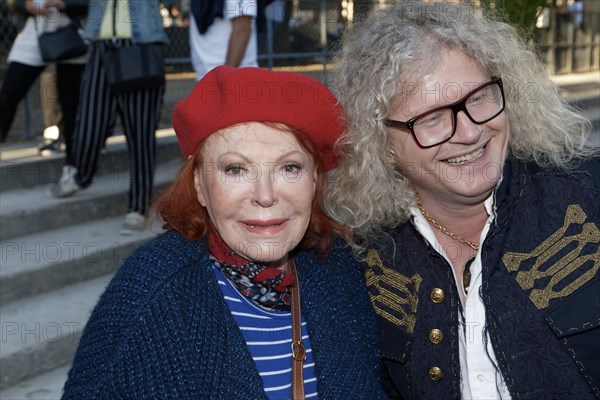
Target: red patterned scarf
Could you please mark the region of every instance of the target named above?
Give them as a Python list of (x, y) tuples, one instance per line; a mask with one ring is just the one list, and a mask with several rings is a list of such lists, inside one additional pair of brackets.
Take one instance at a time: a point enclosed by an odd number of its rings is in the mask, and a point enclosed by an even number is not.
[(223, 240), (212, 224), (208, 236), (208, 247), (215, 264), (243, 295), (263, 306), (275, 309), (289, 309), (291, 287), (294, 281), (292, 274), (276, 268), (269, 268), (245, 259), (233, 251)]

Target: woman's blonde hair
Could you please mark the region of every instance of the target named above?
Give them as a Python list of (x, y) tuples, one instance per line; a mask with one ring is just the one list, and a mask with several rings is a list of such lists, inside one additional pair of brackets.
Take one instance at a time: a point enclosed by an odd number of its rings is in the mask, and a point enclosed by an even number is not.
[(383, 121), (390, 113), (392, 104), (427, 74), (433, 72), (440, 63), (442, 49), (457, 49), (470, 57), (490, 76), (502, 78), (506, 95), (506, 111), (510, 127), (510, 150), (515, 157), (541, 165), (568, 168), (578, 159), (589, 155), (593, 150), (585, 144), (592, 125), (562, 100), (556, 87), (549, 77), (545, 66), (512, 26), (502, 22), (469, 3), (407, 1), (396, 7), (377, 10), (367, 19), (345, 35), (331, 86), (347, 113), (348, 128), (337, 144), (338, 168), (331, 172), (327, 204), (327, 211), (350, 228), (359, 244), (407, 220), (410, 206), (415, 204), (415, 194), (408, 181), (401, 173), (390, 150), (388, 131)]

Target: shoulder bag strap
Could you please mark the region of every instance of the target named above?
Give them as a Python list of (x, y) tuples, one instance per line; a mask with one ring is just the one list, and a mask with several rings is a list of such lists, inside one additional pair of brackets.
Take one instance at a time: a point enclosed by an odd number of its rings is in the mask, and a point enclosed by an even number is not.
[(116, 40), (116, 24), (117, 14), (118, 0), (113, 0), (112, 21), (113, 38), (112, 39), (113, 41)]
[(306, 352), (302, 340), (301, 317), (300, 289), (298, 275), (296, 269), (294, 260), (290, 259), (289, 265), (290, 271), (294, 277), (294, 284), (291, 290), (291, 307), (292, 329), (292, 365), (291, 400), (304, 400), (305, 396), (304, 391), (303, 364), (306, 359)]

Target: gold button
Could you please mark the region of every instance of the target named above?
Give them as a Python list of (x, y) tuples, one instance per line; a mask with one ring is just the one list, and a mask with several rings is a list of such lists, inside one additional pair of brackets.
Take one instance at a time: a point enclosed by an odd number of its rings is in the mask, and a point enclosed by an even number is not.
[(430, 295), (431, 300), (435, 303), (438, 304), (444, 301), (445, 298), (445, 294), (443, 290), (439, 288), (435, 288), (431, 290)]
[(430, 342), (434, 344), (438, 344), (442, 342), (444, 338), (444, 336), (443, 332), (439, 329), (433, 328), (429, 333), (429, 338)]
[(436, 366), (434, 366), (430, 368), (428, 372), (431, 379), (435, 381), (440, 381), (443, 377), (443, 373), (442, 369)]

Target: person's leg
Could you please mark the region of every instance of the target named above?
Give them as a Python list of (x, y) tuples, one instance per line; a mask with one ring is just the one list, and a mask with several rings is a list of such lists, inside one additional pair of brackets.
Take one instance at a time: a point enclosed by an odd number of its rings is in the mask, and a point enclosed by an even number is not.
[(77, 171), (77, 182), (83, 189), (91, 184), (96, 171), (107, 128), (111, 123), (111, 119), (115, 118), (116, 106), (117, 106), (116, 97), (112, 95), (110, 88), (106, 80), (105, 69), (103, 61), (103, 55), (110, 41), (97, 41), (91, 50), (90, 57), (84, 73), (80, 95), (81, 102), (78, 110), (73, 142), (73, 157)]
[(102, 41), (93, 43), (90, 47), (89, 58), (84, 70), (81, 82), (80, 100), (76, 115), (75, 128), (73, 133), (72, 148), (67, 157), (67, 164), (63, 169), (63, 174), (58, 182), (48, 187), (48, 195), (55, 197), (66, 197), (91, 184), (96, 170), (106, 130), (112, 118), (115, 118), (116, 102), (106, 81), (102, 56), (107, 43)]
[(60, 101), (60, 105), (63, 111), (62, 132), (66, 148), (66, 165), (74, 165), (75, 162), (72, 151), (73, 147), (73, 139), (77, 116), (82, 78), (82, 73), (84, 68), (84, 64), (75, 64), (61, 63), (57, 65), (57, 76), (58, 96)]
[(5, 75), (2, 87), (0, 90), (0, 143), (4, 142), (7, 136), (14, 119), (18, 104), (25, 96), (33, 83), (45, 67), (43, 66), (31, 66), (16, 62), (10, 62)]
[(61, 145), (60, 133), (62, 121), (62, 111), (59, 102), (57, 83), (56, 63), (49, 63), (39, 77), (41, 106), (43, 114), (44, 128), (42, 139), (38, 146), (38, 150), (41, 155), (48, 155), (61, 150)]
[[(127, 140), (130, 164), (130, 177), (129, 212), (121, 233), (126, 234), (143, 229), (143, 219), (139, 216), (146, 216), (152, 194), (155, 165), (156, 142), (155, 133), (159, 121), (165, 86), (157, 87), (145, 89), (141, 91), (119, 95), (118, 99), (124, 130)], [(137, 224), (133, 221), (127, 221), (132, 218), (137, 220)]]

